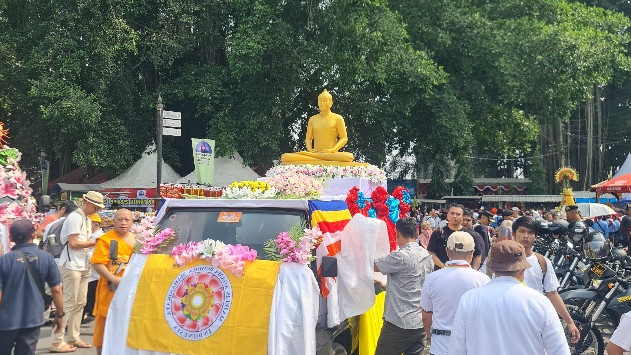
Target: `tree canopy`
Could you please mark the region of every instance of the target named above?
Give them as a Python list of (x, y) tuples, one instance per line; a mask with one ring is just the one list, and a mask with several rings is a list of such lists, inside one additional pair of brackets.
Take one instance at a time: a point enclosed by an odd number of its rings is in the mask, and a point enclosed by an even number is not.
[(416, 172), (433, 172), (435, 193), (447, 191), (444, 179), (455, 175), (454, 190), (464, 193), (473, 176), (512, 177), (519, 168), (528, 175), (533, 164), (525, 158), (540, 153), (548, 171), (560, 163), (560, 147), (542, 144), (542, 139), (559, 123), (567, 123), (595, 93), (594, 86), (618, 87), (627, 82), (631, 66), (628, 53), (630, 21), (623, 9), (607, 2), (573, 2), (560, 0), (502, 1), (392, 0), (335, 0), (319, 1), (239, 0), (231, 1), (209, 0), (156, 1), (138, 0), (58, 0), (47, 2), (0, 2), (0, 117), (12, 131), (11, 144), (25, 152), (24, 161), (34, 163), (41, 148), (52, 157), (55, 176), (79, 166), (89, 171), (107, 170), (115, 174), (129, 166), (155, 137), (155, 103), (160, 94), (167, 110), (183, 112), (183, 137), (165, 137), (165, 159), (183, 174), (193, 169), (189, 138), (215, 138), (219, 156), (239, 152), (247, 163), (266, 169), (283, 152), (302, 149), (307, 118), (317, 111), (317, 95), (325, 88), (334, 95), (334, 111), (344, 116), (351, 138), (347, 147), (359, 159), (381, 166), (392, 151), (416, 155)]

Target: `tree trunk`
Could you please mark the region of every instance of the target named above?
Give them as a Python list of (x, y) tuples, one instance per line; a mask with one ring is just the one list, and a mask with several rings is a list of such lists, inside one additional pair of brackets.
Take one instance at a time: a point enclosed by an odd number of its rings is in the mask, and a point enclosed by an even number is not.
[(592, 177), (593, 159), (594, 150), (593, 147), (593, 133), (594, 103), (593, 98), (594, 97), (587, 99), (585, 109), (586, 129), (587, 136), (586, 145), (586, 160), (585, 175), (583, 183), (583, 189), (586, 190), (591, 186)]
[(598, 123), (597, 132), (598, 135), (597, 140), (597, 145), (598, 145), (596, 150), (598, 159), (597, 170), (595, 171), (593, 184), (602, 181), (603, 159), (603, 149), (602, 145), (603, 125), (602, 104), (601, 97), (601, 88), (597, 85), (595, 85), (595, 99), (597, 111), (597, 125)]

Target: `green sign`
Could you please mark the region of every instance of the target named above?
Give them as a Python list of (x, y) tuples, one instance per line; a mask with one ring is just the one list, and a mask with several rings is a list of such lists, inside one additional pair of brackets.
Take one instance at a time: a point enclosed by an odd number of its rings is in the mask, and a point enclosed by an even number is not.
[(198, 139), (192, 138), (192, 145), (194, 160), (197, 183), (202, 184), (208, 184), (212, 185), (214, 177), (214, 168), (215, 146), (215, 141), (207, 139)]

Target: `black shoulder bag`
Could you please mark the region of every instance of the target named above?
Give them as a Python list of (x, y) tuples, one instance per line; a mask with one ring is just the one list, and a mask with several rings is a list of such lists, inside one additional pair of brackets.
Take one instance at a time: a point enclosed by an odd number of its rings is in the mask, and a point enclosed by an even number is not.
[(51, 306), (53, 298), (49, 295), (45, 293), (44, 286), (43, 282), (38, 272), (35, 271), (30, 261), (25, 253), (18, 249), (14, 251), (24, 260), (24, 264), (31, 278), (36, 284), (44, 301), (45, 309), (47, 309)]

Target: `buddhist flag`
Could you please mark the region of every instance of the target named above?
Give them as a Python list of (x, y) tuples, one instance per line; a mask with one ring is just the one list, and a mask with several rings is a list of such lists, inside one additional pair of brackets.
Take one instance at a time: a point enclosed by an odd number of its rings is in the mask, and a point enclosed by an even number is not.
[(201, 260), (187, 264), (185, 268), (174, 267), (172, 256), (155, 254), (148, 257), (138, 282), (130, 318), (127, 345), (132, 348), (169, 353), (175, 353), (197, 355), (230, 355), (242, 354), (267, 355), (267, 350), (270, 315), (275, 285), (278, 277), (280, 262), (259, 260), (246, 264), (245, 275), (240, 278), (220, 268), (216, 268)]
[[(323, 233), (322, 240), (316, 247), (316, 251), (318, 272), (319, 277), (321, 274), (321, 261), (323, 256), (334, 256), (341, 251), (341, 232), (350, 221), (351, 215), (348, 209), (345, 201), (329, 201), (311, 200), (308, 202), (311, 219), (311, 226), (313, 227), (317, 225)], [(320, 278), (320, 289), (323, 298), (326, 298), (334, 287), (336, 282), (335, 278)]]
[(194, 161), (197, 183), (202, 184), (212, 184), (214, 180), (214, 169), (215, 147), (215, 141), (207, 139), (196, 139), (192, 138), (192, 145)]

